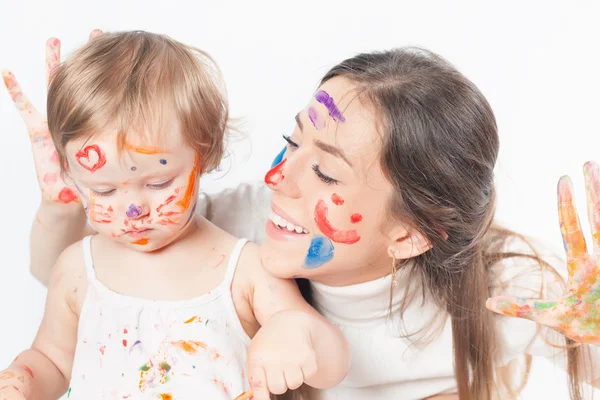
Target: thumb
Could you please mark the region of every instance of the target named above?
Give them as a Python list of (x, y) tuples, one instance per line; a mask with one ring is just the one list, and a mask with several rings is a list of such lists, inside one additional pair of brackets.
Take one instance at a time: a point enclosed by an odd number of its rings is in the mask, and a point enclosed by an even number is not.
[(528, 319), (537, 322), (550, 326), (549, 319), (547, 317), (553, 308), (557, 305), (557, 301), (547, 301), (539, 299), (529, 299), (507, 296), (497, 296), (488, 299), (486, 302), (486, 307), (493, 312), (506, 316)]

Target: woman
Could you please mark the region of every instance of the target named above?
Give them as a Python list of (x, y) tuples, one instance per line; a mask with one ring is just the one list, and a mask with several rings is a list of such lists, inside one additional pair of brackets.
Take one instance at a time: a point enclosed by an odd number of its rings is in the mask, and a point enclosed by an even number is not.
[[(512, 382), (512, 367), (520, 356), (542, 355), (550, 357), (555, 349), (545, 341), (561, 345), (553, 330), (540, 336), (534, 323), (492, 315), (484, 306), (489, 295), (508, 291), (523, 297), (543, 297), (540, 267), (547, 265), (531, 251), (522, 238), (493, 224), (494, 204), (493, 170), (498, 152), (498, 137), (493, 112), (477, 88), (443, 59), (422, 49), (403, 49), (380, 53), (362, 54), (338, 64), (324, 78), (318, 91), (296, 118), (297, 126), (265, 178), (267, 185), (242, 185), (234, 190), (203, 197), (198, 212), (234, 235), (260, 242), (264, 266), (274, 275), (297, 280), (305, 295), (324, 316), (341, 327), (353, 348), (353, 367), (342, 384), (320, 394), (323, 399), (421, 399), (440, 394), (457, 392), (461, 399), (515, 398), (522, 382)], [(53, 263), (62, 249), (87, 234), (85, 214), (75, 199), (63, 196), (66, 185), (60, 181), (51, 184), (40, 180), (44, 199), (32, 232), (32, 273), (45, 283)], [(52, 171), (52, 144), (45, 135), (42, 116), (23, 110), (32, 137), (38, 177)], [(567, 364), (573, 397), (579, 398), (580, 382), (599, 378), (583, 363), (582, 348), (571, 347), (558, 358)], [(12, 77), (8, 85), (17, 104), (27, 102)], [(58, 42), (49, 41), (50, 68), (59, 61)], [(496, 310), (511, 313), (508, 300), (498, 306), (489, 305)], [(537, 313), (519, 310), (513, 315), (535, 319)], [(583, 337), (564, 324), (560, 329), (578, 339)], [(571, 228), (566, 236), (567, 245), (574, 241)], [(589, 268), (597, 268), (597, 261), (587, 258)], [(582, 292), (582, 296), (597, 287), (593, 283)], [(571, 189), (563, 183), (563, 198)]]

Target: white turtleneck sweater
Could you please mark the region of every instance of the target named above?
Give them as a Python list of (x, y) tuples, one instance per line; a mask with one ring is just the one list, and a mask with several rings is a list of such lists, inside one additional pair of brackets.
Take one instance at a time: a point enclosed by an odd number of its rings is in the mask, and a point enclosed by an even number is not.
[[(404, 338), (406, 332), (416, 332), (429, 325), (432, 318), (445, 314), (428, 298), (416, 297), (408, 306), (401, 321), (399, 311), (408, 283), (407, 274), (401, 269), (398, 273), (398, 284), (394, 289), (390, 310), (391, 276), (350, 286), (332, 287), (312, 281), (313, 293), (316, 307), (327, 319), (341, 328), (349, 341), (353, 360), (350, 372), (338, 386), (321, 392), (319, 398), (325, 400), (387, 400), (416, 400), (442, 393), (457, 393), (453, 369), (452, 332), (449, 317), (441, 322), (439, 333), (421, 345), (413, 343), (418, 336)], [(224, 191), (215, 195), (200, 195), (199, 213), (233, 235), (260, 243), (265, 239), (264, 227), (270, 213), (270, 191), (261, 181), (254, 184), (242, 184), (238, 188)], [(552, 330), (543, 329), (538, 333), (536, 324), (527, 320), (497, 316), (502, 342), (502, 365), (526, 354), (545, 357), (565, 369), (565, 358), (562, 350), (552, 347), (548, 343), (564, 344), (564, 338)], [(509, 283), (495, 294), (508, 294), (523, 297), (539, 297), (541, 273), (537, 264), (526, 259), (512, 259), (498, 266), (502, 281)], [(594, 347), (596, 364), (594, 380), (600, 378), (600, 348)], [(549, 296), (560, 295), (556, 284), (546, 279), (546, 287), (555, 288)], [(526, 251), (523, 243), (515, 242), (509, 247), (515, 251)]]

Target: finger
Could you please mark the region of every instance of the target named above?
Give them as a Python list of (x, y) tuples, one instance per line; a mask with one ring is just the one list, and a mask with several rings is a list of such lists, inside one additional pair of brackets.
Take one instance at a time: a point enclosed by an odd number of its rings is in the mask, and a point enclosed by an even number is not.
[(267, 384), (267, 380), (265, 372), (262, 366), (255, 364), (249, 363), (249, 368), (248, 372), (249, 376), (249, 382), (252, 389), (253, 395), (253, 400), (270, 400), (270, 395)]
[(10, 71), (2, 71), (2, 75), (4, 83), (15, 105), (20, 112), (21, 116), (28, 128), (39, 126), (43, 123), (44, 119), (43, 117), (30, 102), (26, 95), (22, 91), (18, 82), (14, 74)]
[(592, 235), (593, 246), (595, 254), (600, 254), (600, 167), (597, 162), (590, 161), (584, 165), (584, 174), (586, 185), (588, 216), (590, 226)]
[(302, 385), (304, 381), (304, 377), (302, 369), (298, 368), (289, 369), (284, 372), (284, 376), (287, 388), (294, 390), (298, 388)]
[(60, 62), (60, 50), (61, 44), (58, 38), (49, 38), (46, 43), (46, 80), (48, 85), (50, 84), (53, 72)]
[(487, 299), (486, 306), (489, 310), (504, 316), (514, 317), (528, 319), (550, 327), (555, 327), (558, 323), (555, 318), (552, 318), (552, 312), (556, 310), (559, 302), (553, 301), (547, 301), (536, 299), (528, 299), (506, 296), (498, 296)]
[(288, 388), (287, 387), (285, 377), (283, 372), (279, 369), (275, 368), (275, 369), (271, 368), (266, 370), (267, 381), (268, 391), (274, 394), (282, 394), (286, 392)]
[(99, 29), (95, 29), (90, 33), (89, 38), (90, 40), (98, 37), (102, 35), (103, 33), (103, 31)]
[[(569, 177), (563, 177), (559, 180), (558, 189), (558, 202), (560, 226), (566, 252), (569, 259), (581, 259), (587, 256), (587, 249), (584, 236), (581, 227), (574, 202), (572, 183)], [(569, 266), (569, 277), (574, 271)]]
[(304, 362), (302, 366), (302, 370), (304, 382), (312, 377), (316, 374), (318, 369), (318, 365), (316, 356), (314, 352), (310, 354)]
[(251, 390), (248, 391), (243, 393), (234, 399), (235, 400), (248, 400), (253, 398), (253, 391)]

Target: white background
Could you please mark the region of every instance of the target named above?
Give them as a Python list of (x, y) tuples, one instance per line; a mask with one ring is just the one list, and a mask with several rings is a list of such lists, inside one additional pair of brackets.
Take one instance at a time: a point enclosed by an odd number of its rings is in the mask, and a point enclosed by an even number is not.
[[(204, 190), (213, 191), (244, 181), (260, 179), (283, 144), (280, 135), (293, 129), (295, 113), (307, 102), (325, 71), (337, 62), (356, 53), (407, 45), (421, 45), (445, 56), (479, 86), (494, 108), (500, 129), (501, 154), (497, 169), (500, 220), (510, 227), (544, 240), (555, 251), (562, 252), (556, 209), (556, 182), (562, 174), (573, 176), (582, 220), (587, 228), (581, 167), (586, 160), (600, 160), (600, 129), (597, 117), (600, 107), (599, 2), (593, 1), (372, 1), (228, 2), (176, 1), (22, 1), (0, 0), (0, 68), (10, 68), (17, 75), (25, 92), (40, 109), (45, 109), (44, 41), (52, 35), (61, 38), (65, 56), (84, 42), (92, 28), (108, 30), (142, 29), (165, 34), (208, 51), (223, 69), (234, 116), (243, 118), (247, 140), (237, 140), (223, 172), (203, 179)], [(0, 364), (0, 368), (31, 343), (43, 311), (45, 289), (28, 273), (29, 229), (40, 198), (25, 128), (5, 91), (0, 89)], [(567, 399), (564, 374), (543, 360), (534, 363), (534, 372), (522, 399)]]

